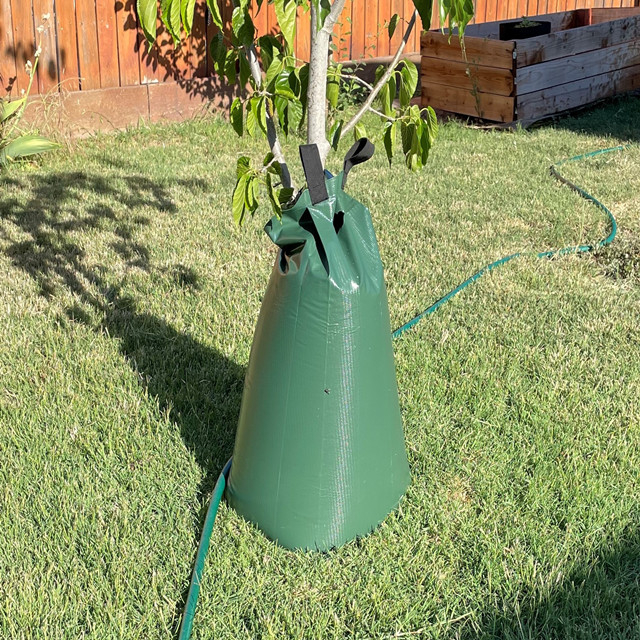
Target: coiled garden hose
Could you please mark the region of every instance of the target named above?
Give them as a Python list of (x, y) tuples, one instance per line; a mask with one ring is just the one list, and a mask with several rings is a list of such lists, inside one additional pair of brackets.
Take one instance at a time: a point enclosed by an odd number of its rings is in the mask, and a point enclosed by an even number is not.
[[(557, 169), (564, 164), (616, 151), (627, 149), (630, 145), (623, 145), (599, 150), (579, 155), (557, 162), (550, 167), (550, 174), (559, 181), (596, 206), (608, 216), (611, 229), (609, 235), (592, 245), (577, 245), (554, 250), (540, 252), (536, 254), (519, 252), (504, 257), (485, 266), (438, 300), (394, 331), (391, 336), (396, 339), (412, 328), (425, 317), (433, 313), (440, 307), (482, 276), (516, 258), (528, 255), (535, 255), (539, 258), (548, 258), (568, 254), (590, 252), (611, 244), (617, 235), (617, 224), (613, 213), (599, 200), (560, 174)], [(221, 472), (216, 483), (207, 512), (198, 548), (183, 616), (177, 640), (189, 640), (191, 634), (205, 561), (217, 512), (226, 487), (227, 480), (231, 467), (231, 458)]]

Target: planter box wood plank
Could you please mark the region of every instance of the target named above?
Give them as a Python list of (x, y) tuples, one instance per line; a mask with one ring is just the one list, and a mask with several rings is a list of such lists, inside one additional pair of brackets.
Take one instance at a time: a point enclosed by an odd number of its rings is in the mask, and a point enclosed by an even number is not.
[(437, 104), (457, 104), (458, 113), (477, 116), (487, 120), (502, 122), (508, 122), (512, 120), (515, 107), (515, 98), (511, 96), (502, 96), (494, 94), (474, 94), (467, 90), (456, 87), (437, 84), (430, 84), (424, 88), (422, 93), (424, 104), (429, 104), (437, 108)]
[(640, 65), (633, 66), (546, 89), (518, 97), (516, 103), (518, 118), (523, 121), (534, 122), (551, 114), (558, 113), (572, 109), (618, 94), (640, 89)]
[(425, 32), (422, 37), (421, 79), (422, 103), (444, 111), (505, 123), (524, 121), (528, 123), (611, 96), (640, 88), (640, 7), (623, 9), (584, 9), (537, 16), (531, 19), (550, 21), (553, 27), (550, 34), (522, 40), (498, 41), (499, 22), (471, 25), (467, 29), (465, 39), (466, 61), (463, 56), (456, 34), (449, 40), (449, 36), (436, 31)]
[(513, 96), (514, 87), (512, 68), (504, 68), (474, 65), (473, 74), (467, 74), (468, 63), (437, 58), (429, 60), (429, 77), (432, 83), (461, 88), (473, 91), (478, 83), (486, 93), (508, 96)]

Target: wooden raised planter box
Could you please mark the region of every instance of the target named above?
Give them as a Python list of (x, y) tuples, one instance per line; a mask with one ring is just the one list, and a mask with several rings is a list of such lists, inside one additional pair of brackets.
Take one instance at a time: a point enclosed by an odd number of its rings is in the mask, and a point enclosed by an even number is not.
[(536, 16), (531, 20), (547, 20), (551, 22), (551, 34), (526, 39), (503, 41), (498, 40), (499, 22), (468, 26), (465, 37), (466, 62), (463, 57), (457, 36), (450, 38), (438, 31), (424, 32), (421, 42), (421, 72), (422, 104), (446, 111), (504, 123), (519, 121), (528, 123), (611, 96), (640, 88), (640, 7), (616, 9), (586, 9)]

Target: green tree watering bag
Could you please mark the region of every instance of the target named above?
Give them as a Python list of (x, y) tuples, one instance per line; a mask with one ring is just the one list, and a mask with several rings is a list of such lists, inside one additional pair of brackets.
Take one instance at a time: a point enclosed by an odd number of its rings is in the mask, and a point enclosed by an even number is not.
[(315, 144), (300, 147), (308, 185), (290, 208), (283, 210), (282, 219), (272, 218), (264, 230), (280, 249), (264, 298), (255, 333), (246, 379), (227, 494), (231, 506), (284, 547), (326, 550), (372, 531), (397, 504), (408, 485), (409, 477), (395, 375), (387, 297), (381, 260), (369, 210), (343, 191), (351, 167), (372, 157), (373, 144), (363, 138), (347, 153), (343, 171), (335, 177), (325, 176)]

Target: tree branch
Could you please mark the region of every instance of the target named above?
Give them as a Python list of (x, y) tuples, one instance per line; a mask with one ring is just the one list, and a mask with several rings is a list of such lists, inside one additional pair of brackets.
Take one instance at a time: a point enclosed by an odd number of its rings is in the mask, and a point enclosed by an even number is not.
[(344, 7), (346, 0), (335, 0), (332, 4), (330, 12), (326, 19), (322, 29), (328, 32), (329, 35), (331, 35), (334, 27)]
[(395, 55), (384, 74), (377, 83), (359, 110), (355, 115), (342, 129), (342, 136), (352, 130), (365, 114), (371, 107), (375, 99), (382, 88), (386, 83), (395, 69), (401, 57), (407, 43), (409, 37), (414, 27), (418, 14), (417, 10), (414, 12), (405, 32), (401, 42)]
[[(292, 182), (290, 173), (279, 140), (273, 116), (267, 108), (266, 112), (267, 140), (275, 161), (279, 162), (282, 170), (282, 184), (286, 189), (294, 186)], [(246, 50), (252, 76), (257, 87), (262, 86), (262, 73), (254, 44), (251, 44)]]
[(343, 79), (349, 81), (353, 81), (359, 84), (369, 90), (373, 92), (374, 87), (366, 81), (358, 76), (354, 73), (351, 74), (341, 73), (340, 76)]
[(385, 114), (372, 107), (369, 107), (369, 111), (377, 115), (382, 118), (392, 122), (396, 120), (397, 119), (391, 116), (388, 116)]

